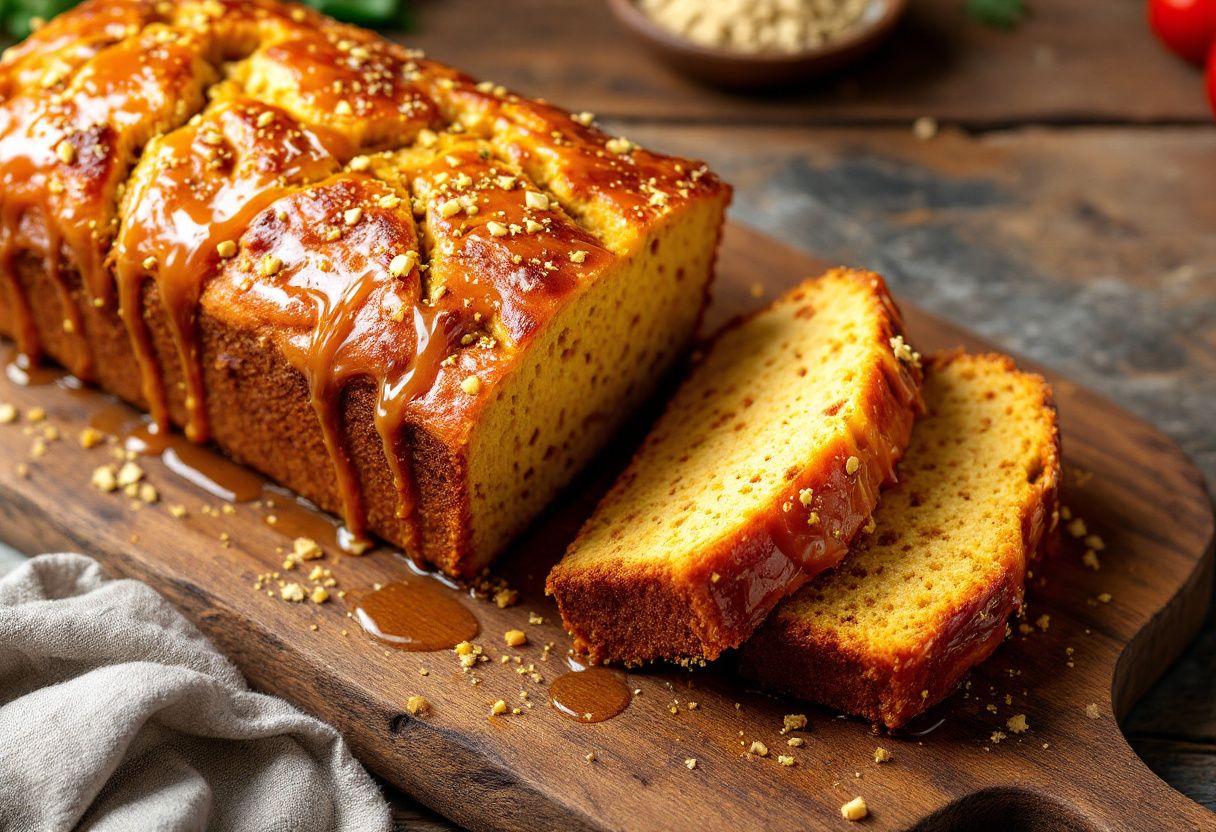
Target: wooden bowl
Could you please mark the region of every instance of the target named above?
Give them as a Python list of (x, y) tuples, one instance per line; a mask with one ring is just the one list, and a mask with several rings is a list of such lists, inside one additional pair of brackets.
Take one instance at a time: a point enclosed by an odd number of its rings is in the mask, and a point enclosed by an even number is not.
[(841, 37), (815, 48), (793, 53), (747, 53), (698, 45), (660, 26), (638, 8), (634, 0), (609, 0), (609, 5), (619, 21), (662, 62), (685, 75), (706, 83), (726, 88), (752, 90), (784, 86), (837, 70), (872, 50), (889, 34), (908, 7), (908, 0), (872, 0), (858, 23)]

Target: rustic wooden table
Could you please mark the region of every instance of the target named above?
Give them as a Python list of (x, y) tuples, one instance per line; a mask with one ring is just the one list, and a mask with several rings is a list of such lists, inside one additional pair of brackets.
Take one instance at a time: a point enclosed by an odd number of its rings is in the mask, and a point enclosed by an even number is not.
[[(741, 97), (702, 88), (671, 74), (638, 48), (610, 17), (605, 0), (412, 0), (418, 30), (401, 39), (484, 78), (582, 110), (591, 110), (614, 129), (655, 148), (705, 159), (737, 188), (733, 216), (831, 261), (871, 267), (885, 275), (898, 293), (1111, 397), (1174, 436), (1212, 482), (1216, 476), (1216, 197), (1216, 136), (1199, 73), (1161, 50), (1144, 25), (1143, 0), (1031, 0), (1032, 16), (1012, 34), (987, 28), (964, 17), (961, 0), (912, 0), (912, 12), (877, 55), (839, 76), (780, 94)], [(1123, 728), (1139, 755), (1165, 780), (1198, 802), (1216, 810), (1216, 612), (1194, 644), (1132, 712)], [(450, 832), (452, 826), (389, 789), (399, 830)], [(929, 141), (914, 137), (911, 122), (924, 115), (938, 119), (942, 130)]]
[[(989, 29), (964, 17), (961, 0), (913, 0), (911, 13), (881, 53), (839, 76), (778, 95), (739, 96), (708, 90), (674, 76), (653, 61), (616, 25), (602, 0), (519, 0), (490, 6), (482, 0), (415, 1), (417, 31), (402, 39), (474, 74), (579, 110), (589, 109), (616, 130), (656, 148), (704, 159), (736, 186), (735, 217), (828, 259), (883, 272), (898, 293), (1107, 395), (1172, 434), (1213, 482), (1216, 477), (1216, 196), (1216, 132), (1204, 96), (1201, 74), (1160, 49), (1144, 25), (1143, 0), (1058, 0), (1030, 4), (1034, 14), (1012, 34)], [(1133, 746), (1159, 775), (1196, 801), (1216, 810), (1216, 619), (1214, 614), (1197, 641), (1131, 714), (1124, 727)], [(453, 828), (394, 794), (399, 829), (446, 830)], [(911, 122), (924, 115), (938, 119), (942, 130), (929, 141), (914, 137)]]

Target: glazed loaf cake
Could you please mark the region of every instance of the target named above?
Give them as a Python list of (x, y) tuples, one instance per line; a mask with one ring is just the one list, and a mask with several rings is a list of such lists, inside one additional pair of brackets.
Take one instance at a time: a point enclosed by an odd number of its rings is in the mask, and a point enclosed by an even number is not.
[(817, 573), (836, 564), (875, 508), (880, 486), (892, 478), (920, 404), (915, 355), (903, 341), (901, 320), (880, 276), (842, 269), (802, 284), (762, 312), (725, 330), (709, 347), (625, 471), (595, 511), (547, 582), (577, 647), (597, 662), (641, 663), (654, 659), (709, 660), (742, 642), (781, 599)]
[(476, 572), (564, 485), (679, 355), (702, 315), (729, 190), (699, 163), (653, 154), (593, 127), (591, 114), (573, 114), (474, 79), (365, 31), (334, 22), (303, 7), (275, 2), (92, 0), (51, 22), (0, 60), (0, 326), (28, 356), (49, 356), (77, 375), (149, 410), (160, 427), (177, 424), (343, 518), (356, 536), (370, 530), (456, 575)]
[(899, 471), (899, 483), (886, 491), (876, 512), (874, 532), (862, 537), (839, 568), (816, 579), (778, 606), (741, 652), (742, 672), (770, 687), (861, 716), (891, 728), (899, 727), (950, 693), (965, 672), (991, 654), (1005, 637), (1007, 617), (1021, 605), (1027, 568), (1056, 524), (1060, 463), (1056, 418), (1049, 387), (1040, 376), (1019, 372), (1005, 356), (953, 354), (932, 361), (923, 387), (928, 414), (919, 421)]

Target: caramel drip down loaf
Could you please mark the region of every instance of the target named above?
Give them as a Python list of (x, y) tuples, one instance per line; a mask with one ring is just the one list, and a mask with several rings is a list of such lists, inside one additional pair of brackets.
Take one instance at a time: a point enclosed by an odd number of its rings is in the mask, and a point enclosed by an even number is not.
[(92, 0), (51, 22), (0, 59), (0, 327), (28, 355), (54, 358), (76, 374), (147, 409), (162, 430), (173, 422), (328, 509), (341, 512), (356, 536), (369, 529), (457, 575), (477, 572), (569, 479), (678, 356), (701, 316), (729, 189), (698, 163), (653, 154), (596, 130), (589, 114), (576, 115), (471, 78), (372, 34), (282, 2)]
[(764, 311), (724, 331), (693, 370), (623, 475), (597, 508), (547, 582), (577, 646), (597, 662), (712, 659), (742, 642), (783, 597), (817, 573), (836, 564), (872, 515), (881, 485), (892, 480), (920, 405), (916, 356), (903, 341), (901, 320), (881, 278), (869, 272), (837, 270), (799, 286)]
[(816, 579), (778, 607), (741, 651), (743, 673), (771, 687), (896, 728), (948, 695), (966, 671), (992, 653), (1006, 636), (1007, 617), (1021, 605), (1027, 568), (1056, 524), (1060, 464), (1056, 417), (1049, 387), (1040, 376), (1019, 372), (1005, 356), (955, 354), (931, 362), (923, 389), (929, 413), (919, 422), (899, 471), (900, 483), (886, 492), (875, 515), (875, 532), (862, 538), (839, 568)]

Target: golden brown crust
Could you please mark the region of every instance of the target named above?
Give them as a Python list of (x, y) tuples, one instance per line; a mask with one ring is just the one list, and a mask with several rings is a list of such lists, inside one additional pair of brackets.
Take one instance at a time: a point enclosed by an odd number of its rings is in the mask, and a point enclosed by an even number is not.
[[(555, 598), (576, 647), (596, 663), (617, 662), (635, 666), (659, 658), (679, 661), (713, 659), (744, 641), (777, 603), (817, 573), (836, 564), (876, 507), (880, 488), (894, 478), (895, 465), (907, 443), (919, 403), (919, 370), (889, 355), (889, 343), (903, 332), (900, 315), (881, 278), (873, 273), (838, 270), (826, 276), (854, 281), (868, 294), (878, 326), (875, 338), (889, 357), (857, 370), (865, 373), (859, 403), (843, 430), (809, 459), (787, 460), (787, 493), (814, 492), (816, 520), (808, 523), (810, 510), (781, 496), (752, 514), (708, 551), (672, 553), (681, 560), (678, 570), (661, 561), (641, 568), (614, 562), (575, 563), (569, 556), (552, 570), (546, 588)], [(621, 499), (635, 475), (644, 447), (601, 503), (601, 508)], [(571, 545), (571, 554), (580, 549), (600, 520), (598, 509)], [(776, 303), (800, 303), (801, 286)], [(750, 318), (730, 324), (730, 328), (745, 326)], [(855, 456), (854, 471), (846, 463)]]
[[(490, 552), (470, 552), (468, 457), (472, 428), (510, 382), (532, 344), (560, 314), (696, 205), (724, 206), (730, 191), (697, 163), (659, 156), (611, 139), (580, 117), (475, 80), (365, 31), (335, 23), (301, 6), (277, 2), (89, 0), (6, 53), (0, 64), (0, 325), (30, 355), (48, 354), (82, 376), (219, 446), (344, 517), (356, 532), (366, 527), (455, 573), (479, 569)], [(300, 459), (285, 459), (260, 438), (298, 423)], [(243, 378), (236, 399), (213, 364), (260, 366), (265, 378)]]
[(1042, 475), (1032, 478), (1034, 485), (1019, 508), (1021, 539), (1014, 550), (996, 553), (1006, 564), (992, 579), (952, 605), (948, 615), (924, 627), (921, 642), (894, 653), (870, 645), (844, 640), (779, 607), (740, 651), (740, 671), (773, 690), (807, 699), (896, 729), (949, 695), (968, 670), (989, 656), (1005, 638), (1008, 615), (1022, 606), (1026, 569), (1049, 545), (1055, 530), (1060, 474), (1059, 440), (1051, 389), (1041, 376), (1019, 372), (1011, 358), (1000, 355), (965, 356), (958, 351), (934, 357), (927, 368), (930, 374), (960, 360), (989, 362), (1009, 373), (1016, 373), (1040, 390), (1039, 410), (1046, 414), (1051, 428), (1042, 446)]

